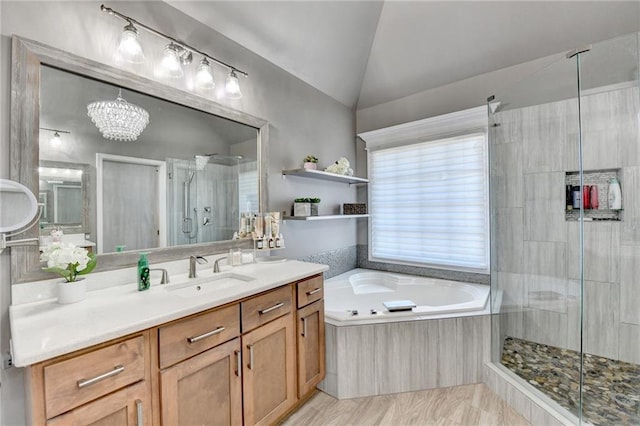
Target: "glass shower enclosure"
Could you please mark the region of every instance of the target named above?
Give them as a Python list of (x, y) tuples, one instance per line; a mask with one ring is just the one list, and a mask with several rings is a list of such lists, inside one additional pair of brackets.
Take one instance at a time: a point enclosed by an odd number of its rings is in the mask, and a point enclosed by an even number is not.
[(632, 34), (570, 52), (524, 80), (488, 99), (491, 200), (491, 225), (492, 361), (542, 399), (577, 417), (575, 422), (593, 424), (640, 424), (640, 97), (638, 83), (638, 34)]

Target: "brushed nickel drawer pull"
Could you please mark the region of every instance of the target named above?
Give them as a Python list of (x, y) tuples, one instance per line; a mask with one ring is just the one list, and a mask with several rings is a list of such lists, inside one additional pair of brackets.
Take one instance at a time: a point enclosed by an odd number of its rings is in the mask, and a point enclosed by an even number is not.
[(188, 337), (187, 340), (189, 344), (195, 343), (201, 340), (206, 338), (220, 333), (225, 330), (225, 327), (220, 327), (216, 328), (216, 329), (203, 334), (195, 337)]
[(303, 327), (302, 336), (305, 337), (306, 337), (307, 333), (307, 319), (308, 318), (304, 317), (301, 319), (303, 323)]
[(284, 302), (279, 302), (281, 303), (277, 303), (277, 304), (259, 311), (260, 316), (261, 315), (266, 314), (270, 312), (280, 308), (284, 306)]
[(237, 369), (236, 374), (238, 377), (242, 377), (242, 367), (240, 351), (234, 351), (235, 354), (237, 358)]
[(321, 291), (321, 288), (315, 288), (314, 290), (308, 291), (306, 293), (307, 296), (310, 296), (317, 293)]
[(136, 400), (137, 419), (137, 426), (144, 426), (143, 411), (143, 404), (142, 402), (140, 399)]
[(77, 381), (77, 385), (79, 389), (92, 385), (98, 382), (103, 380), (117, 375), (125, 371), (124, 365), (116, 365), (113, 370), (95, 377), (90, 379), (82, 379)]
[(253, 345), (248, 345), (247, 347), (249, 350), (249, 362), (248, 367), (250, 370), (254, 370), (253, 369), (254, 358)]

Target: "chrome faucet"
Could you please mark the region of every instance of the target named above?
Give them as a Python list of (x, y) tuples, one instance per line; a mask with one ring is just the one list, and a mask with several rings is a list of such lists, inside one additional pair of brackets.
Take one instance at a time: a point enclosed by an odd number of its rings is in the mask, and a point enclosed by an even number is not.
[(170, 282), (170, 280), (169, 275), (167, 270), (162, 268), (154, 268), (148, 270), (151, 272), (157, 271), (162, 272), (162, 275), (160, 284), (169, 284)]
[(214, 264), (213, 272), (215, 273), (219, 273), (220, 271), (219, 263), (221, 260), (225, 260), (228, 258), (226, 257), (227, 256), (216, 259), (216, 260)]
[(196, 278), (197, 276), (196, 267), (196, 263), (203, 264), (209, 262), (204, 257), (200, 256), (190, 256), (189, 261), (189, 273), (188, 277), (191, 278)]

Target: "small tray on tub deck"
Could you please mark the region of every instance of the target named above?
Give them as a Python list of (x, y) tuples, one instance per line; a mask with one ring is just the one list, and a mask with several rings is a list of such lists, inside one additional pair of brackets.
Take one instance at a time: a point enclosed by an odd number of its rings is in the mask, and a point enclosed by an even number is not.
[(387, 308), (389, 312), (404, 311), (411, 310), (416, 307), (416, 304), (410, 300), (399, 300), (395, 301), (386, 301), (382, 304)]

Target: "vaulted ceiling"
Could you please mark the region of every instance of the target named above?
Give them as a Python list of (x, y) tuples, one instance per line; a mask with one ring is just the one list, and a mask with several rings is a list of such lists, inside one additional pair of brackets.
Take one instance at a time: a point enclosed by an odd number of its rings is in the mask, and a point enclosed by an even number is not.
[(167, 0), (172, 6), (249, 49), (349, 107), (363, 109), (454, 82), (595, 42), (640, 30), (640, 3), (636, 1), (399, 1), (198, 1)]

